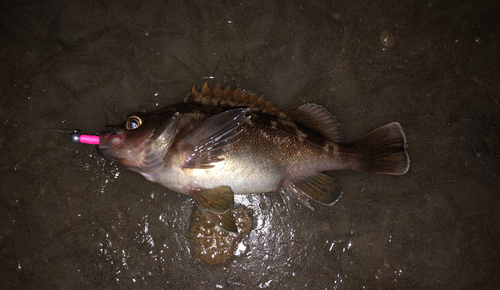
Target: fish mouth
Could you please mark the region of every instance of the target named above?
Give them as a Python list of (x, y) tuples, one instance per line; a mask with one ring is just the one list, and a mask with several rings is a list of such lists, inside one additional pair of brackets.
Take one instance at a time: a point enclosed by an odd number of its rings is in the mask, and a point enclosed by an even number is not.
[(114, 130), (113, 131), (99, 134), (99, 145), (97, 149), (98, 153), (102, 155), (111, 161), (115, 162), (117, 158), (125, 158), (126, 151), (124, 148), (124, 134), (118, 131)]

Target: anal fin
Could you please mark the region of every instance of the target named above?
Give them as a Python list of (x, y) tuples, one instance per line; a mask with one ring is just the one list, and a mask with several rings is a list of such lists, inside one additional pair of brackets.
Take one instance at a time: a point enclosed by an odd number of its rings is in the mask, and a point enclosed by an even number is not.
[(294, 179), (289, 181), (285, 184), (285, 188), (296, 197), (305, 205), (309, 208), (312, 208), (308, 201), (311, 199), (325, 205), (331, 205), (337, 201), (341, 196), (343, 192), (335, 178), (321, 172), (315, 174)]

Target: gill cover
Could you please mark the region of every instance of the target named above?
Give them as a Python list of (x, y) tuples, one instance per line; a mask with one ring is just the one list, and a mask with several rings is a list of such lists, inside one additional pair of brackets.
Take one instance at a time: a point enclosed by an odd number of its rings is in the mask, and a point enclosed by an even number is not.
[(142, 155), (142, 159), (139, 163), (139, 168), (129, 168), (129, 169), (143, 173), (151, 172), (157, 170), (161, 165), (163, 159), (167, 153), (175, 137), (178, 124), (180, 117), (179, 113), (175, 113), (157, 129), (153, 131), (146, 142), (148, 143)]

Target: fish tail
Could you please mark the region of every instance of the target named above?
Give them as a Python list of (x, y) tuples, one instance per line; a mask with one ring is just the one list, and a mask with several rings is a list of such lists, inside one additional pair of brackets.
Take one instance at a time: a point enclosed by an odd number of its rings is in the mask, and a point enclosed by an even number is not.
[(405, 135), (401, 126), (398, 122), (393, 122), (376, 129), (350, 144), (348, 144), (351, 152), (358, 154), (358, 159), (351, 164), (351, 168), (355, 170), (373, 172), (394, 175), (403, 175), (408, 171), (410, 163), (409, 157), (406, 150), (406, 140)]

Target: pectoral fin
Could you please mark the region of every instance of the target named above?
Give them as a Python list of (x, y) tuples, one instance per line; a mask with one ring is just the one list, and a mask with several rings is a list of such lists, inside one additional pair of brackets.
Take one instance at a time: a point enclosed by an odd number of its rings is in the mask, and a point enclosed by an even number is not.
[(183, 164), (183, 168), (195, 168), (204, 169), (213, 167), (212, 163), (222, 161), (222, 155), (230, 151), (233, 143), (239, 140), (235, 138), (241, 131), (237, 129), (251, 117), (245, 115), (249, 108), (236, 108), (219, 113), (210, 117), (204, 121), (195, 128), (185, 137), (183, 141), (191, 151)]
[(195, 190), (192, 194), (196, 204), (200, 210), (208, 219), (216, 224), (223, 229), (230, 232), (237, 232), (237, 229), (231, 210), (234, 204), (234, 195), (231, 189), (226, 186), (222, 186), (213, 189), (201, 190)]
[(331, 205), (337, 201), (342, 195), (342, 190), (336, 179), (323, 173), (317, 173), (312, 175), (293, 179), (287, 182), (285, 185), (286, 190), (288, 191), (296, 197), (305, 205), (309, 208), (313, 209), (309, 202), (310, 198), (325, 205)]

